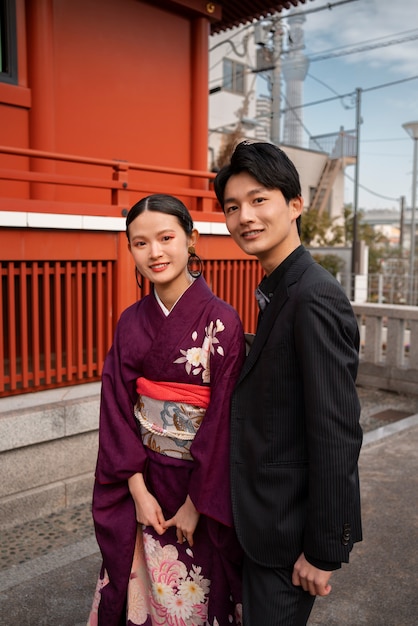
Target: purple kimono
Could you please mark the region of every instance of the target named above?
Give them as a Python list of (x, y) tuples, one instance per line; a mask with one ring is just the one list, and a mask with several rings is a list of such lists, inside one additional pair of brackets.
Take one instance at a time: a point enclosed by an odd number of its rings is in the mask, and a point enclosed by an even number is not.
[[(103, 368), (98, 457), (93, 498), (93, 513), (96, 535), (104, 559), (89, 624), (104, 626), (136, 625), (223, 626), (240, 624), (241, 582), (241, 551), (233, 529), (229, 478), (230, 398), (243, 362), (245, 350), (242, 326), (235, 310), (212, 293), (201, 276), (186, 291), (166, 317), (154, 294), (145, 297), (123, 312), (117, 326), (113, 345), (108, 354)], [(210, 386), (210, 401), (195, 431), (189, 446), (189, 457), (181, 452), (184, 442), (179, 443), (179, 455), (170, 456), (141, 434), (142, 427), (135, 415), (138, 398), (135, 381), (141, 377), (150, 381)], [(200, 515), (192, 549), (187, 542), (178, 544), (174, 526), (160, 536), (150, 527), (137, 524), (134, 503), (128, 488), (128, 478), (138, 471), (143, 474), (148, 490), (157, 498), (166, 520), (171, 518), (189, 495)]]

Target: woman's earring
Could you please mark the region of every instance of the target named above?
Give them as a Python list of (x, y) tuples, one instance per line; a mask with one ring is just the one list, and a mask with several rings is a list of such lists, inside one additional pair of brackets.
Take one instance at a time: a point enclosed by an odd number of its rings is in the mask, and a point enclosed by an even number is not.
[(193, 246), (190, 246), (188, 249), (189, 256), (187, 266), (188, 271), (190, 275), (194, 278), (198, 278), (202, 274), (203, 266), (202, 261), (198, 255), (197, 255)]
[(138, 276), (140, 276), (140, 275), (139, 271), (137, 267), (135, 267), (135, 277), (137, 285), (140, 290), (142, 290), (143, 285), (142, 284), (139, 280)]

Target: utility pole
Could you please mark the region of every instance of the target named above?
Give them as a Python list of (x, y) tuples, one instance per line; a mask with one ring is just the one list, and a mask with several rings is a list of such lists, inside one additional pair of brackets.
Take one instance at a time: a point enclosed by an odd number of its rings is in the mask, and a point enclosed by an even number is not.
[(274, 67), (272, 71), (271, 98), (271, 113), (270, 136), (272, 144), (280, 145), (280, 120), (281, 98), (281, 63), (282, 41), (282, 34), (283, 32), (280, 23), (276, 21), (273, 27), (273, 51)]
[(415, 258), (415, 252), (416, 230), (415, 224), (416, 212), (416, 193), (418, 177), (417, 169), (418, 159), (418, 121), (404, 123), (402, 126), (413, 140), (414, 144), (413, 159), (412, 192), (412, 199), (411, 230), (410, 260), (409, 267), (409, 304), (415, 305), (416, 300), (414, 292), (415, 281), (414, 280)]
[(399, 240), (400, 256), (402, 257), (404, 242), (405, 217), (405, 204), (406, 200), (405, 196), (401, 196), (400, 201), (400, 236)]
[(351, 267), (351, 298), (354, 302), (355, 296), (355, 282), (358, 265), (358, 243), (357, 239), (358, 233), (357, 223), (358, 205), (359, 177), (359, 163), (360, 141), (361, 109), (361, 88), (356, 88), (356, 152), (355, 173), (354, 190), (353, 213), (353, 235), (352, 244)]

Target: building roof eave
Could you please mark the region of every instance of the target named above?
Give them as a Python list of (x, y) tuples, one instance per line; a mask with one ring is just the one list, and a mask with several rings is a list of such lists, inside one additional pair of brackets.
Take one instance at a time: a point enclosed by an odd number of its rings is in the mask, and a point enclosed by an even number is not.
[(297, 6), (301, 4), (305, 4), (307, 0), (251, 0), (251, 2), (239, 0), (224, 0), (220, 2), (222, 9), (222, 19), (211, 22), (211, 34), (215, 34), (257, 20), (268, 17), (270, 15), (280, 12), (284, 9), (289, 9)]

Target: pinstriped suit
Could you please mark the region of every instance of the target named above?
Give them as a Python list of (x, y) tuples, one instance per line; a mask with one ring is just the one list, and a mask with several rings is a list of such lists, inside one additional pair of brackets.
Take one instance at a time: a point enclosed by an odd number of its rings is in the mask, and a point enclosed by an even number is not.
[(302, 551), (308, 558), (321, 562), (347, 562), (354, 542), (361, 540), (360, 500), (357, 464), (362, 438), (359, 422), (360, 408), (355, 386), (358, 362), (359, 333), (357, 323), (350, 304), (339, 283), (303, 249), (280, 281), (260, 321), (255, 338), (233, 395), (231, 424), (232, 432), (231, 458), (232, 498), (236, 529), (244, 551), (252, 561), (266, 567), (292, 567)]

